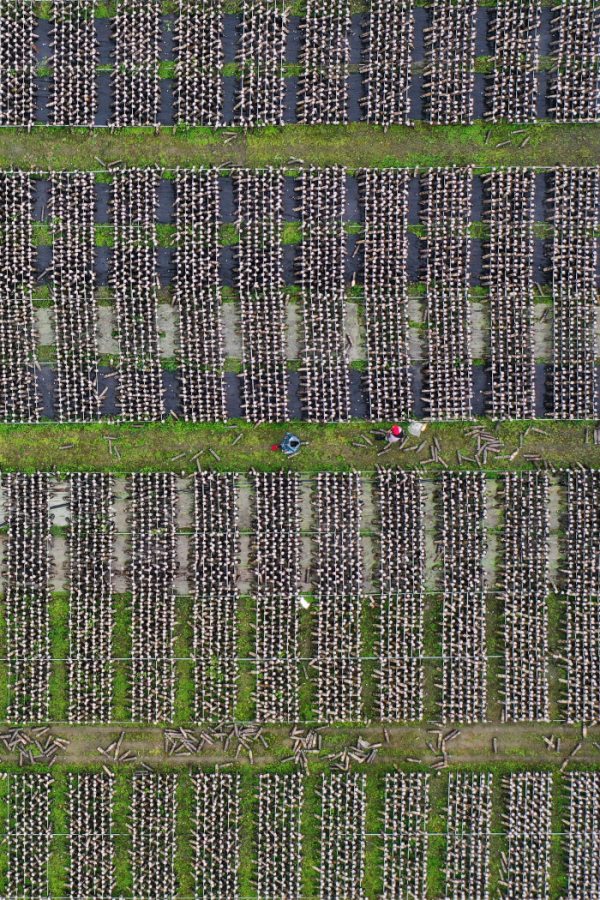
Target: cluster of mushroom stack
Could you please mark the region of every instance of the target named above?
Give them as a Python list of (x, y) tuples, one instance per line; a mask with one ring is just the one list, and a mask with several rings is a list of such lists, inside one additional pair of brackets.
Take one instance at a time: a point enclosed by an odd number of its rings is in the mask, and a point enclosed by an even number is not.
[(349, 33), (351, 22), (349, 0), (307, 0), (306, 19), (303, 25), (304, 32), (301, 53), (302, 75), (300, 81), (298, 107), (298, 120), (305, 124), (346, 124), (348, 120), (348, 69), (350, 56)]
[(600, 37), (600, 13), (595, 0), (563, 0), (556, 9), (553, 24), (553, 54), (556, 60), (555, 74), (551, 84), (551, 101), (553, 105), (550, 110), (558, 122), (597, 122), (600, 116), (600, 82), (598, 78), (598, 68)]
[(98, 388), (97, 306), (95, 296), (95, 185), (93, 172), (54, 172), (51, 177), (50, 210), (53, 236), (52, 276), (54, 303), (57, 352), (57, 375), (56, 384), (58, 415), (59, 421), (92, 421), (98, 418), (100, 411)]
[(3, 422), (33, 422), (39, 419), (38, 399), (35, 380), (36, 350), (33, 304), (31, 294), (35, 276), (32, 222), (32, 184), (30, 175), (22, 171), (5, 171), (0, 173), (0, 232), (3, 238), (0, 256), (0, 408)]
[(392, 169), (366, 169), (360, 174), (364, 208), (364, 290), (367, 369), (366, 379), (370, 419), (378, 421), (409, 418), (412, 410), (407, 286), (408, 230), (408, 196), (409, 174), (406, 170)]
[(119, 400), (122, 416), (129, 421), (159, 420), (165, 412), (158, 341), (157, 304), (158, 277), (156, 270), (156, 211), (159, 171), (145, 168), (118, 171), (114, 173), (112, 194), (114, 243), (112, 258), (111, 285), (114, 292), (119, 342)]
[(115, 889), (115, 841), (112, 831), (112, 821), (114, 798), (114, 774), (107, 772), (71, 772), (67, 774), (68, 790), (69, 840), (69, 855), (70, 861), (68, 881), (69, 896), (75, 898), (112, 896)]
[(112, 599), (112, 556), (114, 544), (114, 524), (112, 514), (112, 480), (109, 475), (98, 473), (74, 473), (69, 476), (70, 512), (68, 537), (70, 602), (69, 607), (69, 657), (68, 666), (69, 698), (68, 717), (70, 722), (109, 722), (112, 712), (113, 682), (112, 642), (114, 622)]
[(350, 418), (349, 365), (344, 328), (346, 239), (343, 224), (346, 192), (346, 171), (343, 167), (320, 168), (303, 169), (300, 182), (301, 207), (303, 238), (301, 249), (300, 277), (303, 303), (304, 346), (302, 353), (302, 399), (307, 418), (312, 422), (344, 421)]
[(493, 61), (494, 67), (491, 84), (487, 89), (489, 104), (488, 117), (494, 123), (501, 121), (516, 123), (536, 121), (537, 115), (538, 72), (539, 60), (539, 32), (541, 20), (541, 0), (499, 0), (490, 30), (489, 39), (494, 51)]
[(51, 108), (51, 120), (54, 125), (64, 125), (93, 126), (98, 103), (96, 80), (96, 67), (98, 60), (98, 49), (94, 18), (98, 0), (53, 0), (52, 97), (48, 104)]
[(284, 290), (282, 241), (284, 176), (281, 170), (269, 168), (263, 170), (241, 170), (235, 174), (239, 236), (237, 280), (241, 306), (243, 407), (246, 419), (251, 422), (284, 421), (288, 418), (286, 363), (286, 307)]
[(219, 176), (214, 168), (198, 170), (178, 170), (175, 177), (175, 257), (174, 302), (179, 314), (180, 363), (179, 376), (183, 419), (194, 422), (221, 421), (227, 418), (227, 409), (224, 370), (225, 359), (219, 271), (220, 229)]
[(3, 476), (2, 486), (4, 494), (8, 530), (3, 561), (5, 585), (9, 698), (7, 717), (10, 722), (45, 722), (49, 715), (50, 640), (49, 629), (50, 577), (49, 542), (50, 529), (49, 512), (49, 476), (44, 473), (27, 474), (10, 473)]
[(316, 636), (317, 700), (318, 718), (322, 721), (344, 721), (359, 720), (361, 713), (362, 662), (361, 657), (361, 601), (363, 593), (363, 557), (360, 533), (362, 502), (362, 487), (359, 475), (354, 473), (322, 473), (317, 474), (316, 505), (316, 557), (315, 562), (318, 606)]
[(393, 898), (426, 896), (428, 844), (428, 825), (430, 805), (429, 794), (429, 775), (421, 772), (385, 772), (385, 784), (383, 829), (383, 874), (384, 896)]
[(570, 798), (569, 813), (566, 823), (568, 834), (568, 880), (567, 897), (592, 897), (597, 894), (600, 886), (600, 848), (598, 840), (598, 821), (600, 810), (600, 772), (578, 771), (568, 774)]
[(150, 125), (158, 125), (161, 97), (159, 71), (161, 44), (161, 18), (162, 6), (160, 0), (118, 0), (113, 26), (114, 52), (112, 125), (116, 127)]
[(284, 0), (244, 0), (242, 9), (241, 32), (238, 60), (241, 72), (235, 109), (235, 123), (241, 126), (283, 125), (285, 88), (284, 73), (288, 11)]
[(194, 871), (196, 895), (211, 900), (221, 900), (225, 898), (238, 898), (240, 894), (239, 866), (240, 860), (240, 773), (208, 773), (202, 772), (192, 775), (195, 800), (195, 831), (192, 842), (194, 853)]
[(552, 386), (554, 417), (561, 419), (594, 418), (596, 414), (595, 317), (597, 277), (598, 242), (595, 233), (599, 223), (600, 209), (600, 168), (572, 168), (560, 167), (553, 170), (553, 192), (551, 196), (554, 229), (552, 247), (552, 286), (554, 302), (554, 353)]
[(50, 796), (53, 779), (48, 773), (25, 773), (8, 774), (6, 837), (7, 850), (5, 891), (7, 896), (41, 898), (48, 896), (48, 871), (53, 830), (51, 819)]
[(174, 27), (175, 58), (175, 116), (177, 124), (197, 125), (215, 127), (223, 126), (223, 83), (222, 70), (224, 62), (223, 39), (224, 25), (222, 0), (180, 0)]
[(323, 773), (321, 789), (320, 880), (320, 897), (336, 900), (365, 900), (366, 896), (363, 885), (365, 872), (366, 830), (366, 775), (357, 773)]
[(424, 529), (424, 492), (421, 480), (416, 474), (393, 469), (381, 469), (377, 475), (376, 486), (379, 514), (380, 545), (378, 571), (380, 613), (378, 627), (378, 716), (382, 721), (419, 720), (423, 714), (423, 639), (425, 538)]
[(448, 784), (448, 802), (446, 880), (445, 897), (457, 899), (462, 897), (487, 898), (490, 869), (490, 842), (492, 803), (492, 773), (450, 772)]
[(0, 125), (31, 127), (34, 123), (36, 112), (36, 49), (35, 42), (36, 36), (34, 32), (36, 17), (33, 3), (20, 0), (0, 0)]
[(469, 229), (471, 210), (472, 169), (468, 168), (441, 168), (430, 170), (422, 176), (422, 220), (426, 228), (426, 239), (424, 246), (426, 272), (428, 340), (428, 357), (425, 372), (427, 386), (423, 394), (431, 419), (468, 419), (471, 415), (471, 317), (469, 295), (470, 271), (470, 248)]
[(450, 125), (455, 124), (469, 124), (473, 121), (474, 107), (473, 95), (477, 6), (477, 0), (433, 0), (431, 7), (431, 23), (425, 30), (426, 65), (424, 76), (424, 104), (430, 124)]
[(600, 657), (597, 650), (600, 645), (600, 471), (569, 471), (567, 475), (567, 504), (566, 557), (562, 592), (566, 595), (566, 640), (565, 653), (567, 672), (567, 694), (564, 702), (566, 721), (571, 722), (592, 722), (600, 719)]
[(506, 721), (547, 721), (549, 717), (548, 674), (548, 611), (547, 607), (549, 542), (549, 482), (546, 473), (506, 473), (503, 480), (504, 534), (501, 586), (504, 614), (504, 708)]
[(175, 664), (174, 660), (175, 582), (177, 567), (176, 538), (176, 509), (177, 499), (175, 477), (172, 473), (138, 474), (131, 475), (130, 486), (131, 510), (131, 548), (130, 573), (132, 597), (132, 721), (155, 722), (172, 722), (174, 708)]
[(178, 774), (160, 773), (145, 770), (134, 773), (131, 809), (131, 847), (132, 889), (134, 897), (156, 897), (173, 898), (177, 891), (177, 882), (175, 866), (176, 839), (177, 789)]
[[(425, 28), (415, 0), (370, 0), (361, 18), (362, 44), (360, 62), (351, 64), (352, 0), (306, 0), (299, 26), (301, 36), (300, 57), (287, 60), (290, 6), (285, 0), (242, 0), (235, 14), (238, 36), (231, 35), (230, 7), (221, 0), (176, 0), (172, 16), (163, 15), (162, 0), (114, 0), (111, 40), (104, 33), (105, 5), (96, 0), (53, 0), (49, 60), (38, 55), (35, 30), (40, 12), (32, 0), (0, 0), (0, 124), (30, 128), (36, 123), (62, 126), (159, 127), (163, 124), (206, 127), (283, 125), (287, 120), (307, 124), (344, 124), (361, 119), (385, 127), (411, 124), (411, 112), (433, 125), (465, 125), (482, 115), (493, 123), (533, 122), (537, 119), (539, 87), (545, 83), (546, 58), (540, 60), (541, 0), (498, 0), (487, 31), (489, 50), (476, 59), (477, 33), (485, 30), (486, 3), (475, 0), (430, 0)], [(594, 0), (557, 0), (553, 13), (550, 69), (545, 97), (548, 116), (559, 122), (597, 122), (600, 117), (600, 84), (597, 74), (600, 18)], [(103, 73), (98, 69), (99, 48), (110, 48), (112, 97), (108, 123), (100, 101)], [(231, 98), (228, 84), (235, 49), (235, 87)], [(415, 46), (425, 52), (425, 66), (412, 60)], [(48, 100), (42, 66), (50, 63)], [(484, 79), (475, 74), (490, 63), (489, 75)], [(39, 27), (45, 45), (46, 29), (42, 22)]]
[(545, 900), (549, 895), (552, 802), (552, 773), (537, 771), (510, 773), (504, 781), (507, 798), (507, 813), (504, 818), (506, 824), (508, 851), (504, 864), (505, 897), (509, 900), (521, 900), (526, 897), (536, 897)]
[(486, 719), (487, 695), (486, 677), (487, 673), (485, 593), (483, 559), (487, 542), (485, 527), (486, 502), (485, 493), (485, 476), (481, 473), (443, 473), (441, 487), (442, 521), (441, 545), (443, 582), (442, 652), (443, 658), (442, 687), (442, 716), (444, 721), (476, 722)]
[(263, 900), (279, 900), (284, 897), (288, 900), (300, 900), (302, 893), (301, 875), (302, 853), (301, 819), (304, 794), (304, 776), (297, 772), (290, 774), (268, 773), (259, 775), (257, 869), (257, 894)]
[(414, 42), (414, 0), (371, 0), (368, 16), (368, 26), (364, 38), (363, 64), (361, 68), (363, 74), (366, 96), (361, 100), (367, 122), (385, 126), (410, 124), (410, 89), (412, 69), (412, 54)]
[(256, 642), (257, 676), (256, 717), (260, 721), (296, 722), (299, 715), (298, 686), (298, 614), (300, 575), (300, 476), (294, 473), (265, 473), (253, 472), (252, 477), (254, 488), (254, 542), (253, 553), (254, 587), (256, 599)]
[(489, 289), (491, 358), (491, 416), (495, 419), (516, 419), (535, 417), (535, 373), (533, 311), (534, 202), (535, 174), (533, 170), (512, 168), (493, 171), (483, 177), (487, 210), (485, 217), (489, 228), (489, 240), (483, 262), (483, 279)]
[(191, 550), (191, 560), (193, 600), (192, 623), (195, 691), (194, 696), (194, 719), (200, 721), (224, 717), (233, 718), (236, 710), (238, 669), (237, 584), (240, 545), (238, 515), (238, 475), (206, 471), (194, 475), (194, 531)]

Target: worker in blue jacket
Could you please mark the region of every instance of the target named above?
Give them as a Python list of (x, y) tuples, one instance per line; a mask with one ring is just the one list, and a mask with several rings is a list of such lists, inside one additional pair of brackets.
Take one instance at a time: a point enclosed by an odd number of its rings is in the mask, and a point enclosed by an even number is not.
[(273, 444), (270, 448), (274, 451), (280, 451), (289, 456), (294, 456), (299, 452), (302, 441), (295, 435), (289, 432), (284, 435), (282, 441), (278, 444)]

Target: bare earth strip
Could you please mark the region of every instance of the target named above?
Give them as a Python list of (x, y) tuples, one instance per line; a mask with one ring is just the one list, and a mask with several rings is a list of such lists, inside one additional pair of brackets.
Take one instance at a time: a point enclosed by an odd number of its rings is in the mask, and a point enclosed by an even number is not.
[[(461, 726), (459, 736), (447, 744), (450, 765), (469, 765), (507, 763), (515, 765), (558, 766), (582, 739), (581, 727), (550, 723), (532, 723), (505, 725), (490, 723)], [(57, 757), (57, 762), (66, 764), (97, 765), (108, 762), (97, 749), (106, 748), (124, 732), (122, 751), (137, 754), (133, 764), (146, 763), (180, 766), (195, 765), (209, 766), (235, 762), (235, 753), (208, 748), (201, 753), (188, 756), (169, 756), (164, 752), (163, 731), (160, 727), (132, 725), (117, 726), (51, 725), (52, 734), (70, 742), (65, 752)], [(374, 743), (382, 742), (376, 761), (382, 766), (417, 763), (428, 765), (438, 758), (427, 746), (428, 741), (435, 746), (436, 736), (431, 731), (437, 729), (448, 735), (452, 728), (431, 724), (409, 725), (386, 725), (388, 744), (380, 724), (361, 726), (327, 727), (322, 729), (323, 749), (319, 756), (309, 757), (309, 768), (329, 765), (326, 754), (335, 753), (354, 744), (359, 735)], [(267, 726), (263, 732), (269, 746), (266, 750), (257, 742), (253, 748), (254, 765), (258, 767), (278, 764), (292, 753), (289, 726)], [(595, 743), (600, 740), (600, 726), (590, 727), (580, 749), (573, 758), (573, 765), (579, 767), (588, 764), (597, 766), (600, 761), (600, 752)], [(550, 750), (542, 738), (552, 736), (560, 739), (560, 752)], [(14, 757), (1, 748), (0, 763), (12, 761)], [(497, 754), (492, 753), (492, 740), (497, 737)], [(244, 754), (239, 762), (248, 761)]]

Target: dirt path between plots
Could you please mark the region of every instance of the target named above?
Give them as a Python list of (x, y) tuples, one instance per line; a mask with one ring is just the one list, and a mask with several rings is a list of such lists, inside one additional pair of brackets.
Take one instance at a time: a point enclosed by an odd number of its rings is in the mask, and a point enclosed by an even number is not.
[[(447, 744), (450, 765), (508, 763), (519, 765), (559, 765), (581, 741), (581, 746), (568, 765), (600, 764), (600, 726), (589, 727), (584, 738), (581, 727), (560, 724), (530, 723), (508, 725), (492, 723), (460, 727), (459, 735)], [(58, 725), (51, 728), (51, 733), (70, 742), (66, 750), (56, 758), (59, 763), (81, 765), (110, 764), (97, 748), (106, 748), (124, 732), (120, 752), (136, 754), (132, 766), (140, 763), (179, 766), (235, 763), (235, 750), (224, 751), (219, 744), (200, 753), (186, 756), (169, 756), (164, 749), (164, 729), (152, 726), (72, 726)], [(440, 757), (430, 749), (436, 747), (437, 739), (436, 730), (448, 735), (452, 728), (432, 724), (415, 726), (386, 725), (387, 741), (381, 724), (370, 724), (363, 727), (326, 727), (321, 730), (323, 746), (320, 756), (321, 766), (329, 753), (336, 753), (355, 744), (359, 735), (374, 743), (382, 742), (377, 757), (378, 763), (394, 764), (412, 761), (430, 764)], [(269, 746), (266, 750), (258, 741), (253, 746), (253, 761), (257, 768), (279, 763), (291, 754), (290, 727), (264, 727), (263, 734)], [(549, 749), (543, 738), (560, 738), (560, 750)], [(18, 760), (17, 754), (8, 754), (3, 750), (0, 754), (0, 763)], [(248, 763), (248, 755), (244, 752), (240, 759)], [(311, 760), (318, 761), (318, 756), (309, 756), (309, 765)], [(493, 742), (497, 747), (497, 753), (493, 753)]]

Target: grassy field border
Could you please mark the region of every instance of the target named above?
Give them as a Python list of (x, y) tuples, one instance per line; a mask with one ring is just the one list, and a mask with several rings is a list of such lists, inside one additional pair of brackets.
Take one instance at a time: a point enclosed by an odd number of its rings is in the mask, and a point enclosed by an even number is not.
[(219, 128), (172, 126), (127, 128), (121, 130), (34, 126), (30, 131), (9, 127), (0, 128), (0, 167), (47, 171), (63, 169), (100, 170), (117, 161), (124, 166), (157, 166), (170, 168), (206, 165), (258, 167), (269, 165), (299, 168), (305, 165), (343, 165), (352, 170), (367, 166), (392, 166), (423, 167), (451, 165), (472, 165), (486, 169), (495, 166), (515, 166), (596, 165), (600, 156), (600, 128), (593, 124), (560, 124), (547, 120), (517, 127), (507, 124), (492, 125), (480, 120), (469, 126), (432, 126), (419, 120), (410, 126), (392, 126), (387, 129), (361, 122), (337, 126), (309, 126), (298, 124), (249, 129), (234, 127)]
[[(200, 469), (246, 472), (252, 469), (264, 471), (288, 470), (311, 474), (321, 471), (360, 471), (371, 474), (379, 466), (398, 466), (432, 475), (448, 468), (462, 471), (482, 469), (492, 475), (507, 471), (529, 471), (540, 465), (533, 457), (539, 457), (547, 465), (557, 469), (583, 465), (590, 468), (600, 468), (600, 446), (592, 442), (596, 422), (540, 420), (496, 423), (484, 418), (471, 422), (431, 423), (419, 439), (409, 437), (404, 448), (393, 447), (381, 455), (377, 455), (384, 445), (376, 442), (372, 429), (389, 427), (390, 423), (373, 423), (360, 419), (349, 423), (320, 425), (297, 421), (279, 424), (251, 425), (242, 420), (232, 420), (226, 424), (198, 424), (169, 419), (163, 422), (138, 425), (115, 422), (76, 424), (41, 423), (34, 425), (0, 425), (0, 471), (94, 471), (127, 474), (136, 471), (172, 471), (186, 475)], [(473, 431), (476, 425), (490, 430), (502, 442), (503, 451), (478, 465), (476, 460), (477, 438)], [(306, 442), (297, 456), (289, 458), (271, 449), (289, 429)], [(442, 462), (432, 460), (433, 438), (439, 442)]]

